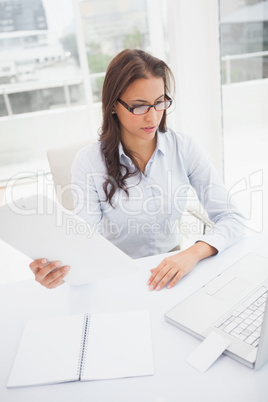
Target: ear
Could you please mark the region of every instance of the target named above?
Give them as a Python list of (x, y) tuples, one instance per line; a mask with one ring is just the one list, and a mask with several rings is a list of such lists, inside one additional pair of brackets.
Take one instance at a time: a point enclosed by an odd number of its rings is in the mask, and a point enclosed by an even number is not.
[(115, 102), (115, 103), (112, 109), (112, 114), (117, 114), (119, 105), (118, 102)]

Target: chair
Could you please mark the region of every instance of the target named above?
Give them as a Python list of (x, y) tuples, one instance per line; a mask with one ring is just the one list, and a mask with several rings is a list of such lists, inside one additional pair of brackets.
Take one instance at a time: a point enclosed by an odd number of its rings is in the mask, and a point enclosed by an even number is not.
[[(60, 148), (50, 149), (47, 153), (49, 163), (54, 183), (56, 195), (59, 203), (65, 208), (72, 211), (74, 210), (71, 188), (71, 167), (75, 157), (79, 150), (93, 142), (89, 140), (83, 140)], [(190, 201), (187, 201), (185, 210), (178, 223), (182, 237), (180, 248), (184, 248), (194, 242), (196, 237), (204, 234), (207, 229), (212, 227), (212, 222), (210, 221), (206, 212), (199, 202), (197, 198), (191, 197)], [(190, 230), (191, 228), (195, 228), (195, 230)]]
[(63, 207), (71, 211), (74, 209), (73, 203), (73, 199), (71, 189), (71, 168), (76, 155), (80, 149), (93, 142), (89, 140), (84, 140), (73, 143), (64, 146), (59, 148), (55, 148), (48, 150), (47, 155), (51, 172), (53, 176), (53, 180), (56, 194), (58, 201)]
[(207, 213), (199, 201), (196, 195), (193, 199), (192, 194), (188, 201), (187, 199), (185, 208), (183, 213), (178, 222), (181, 237), (180, 244), (180, 249), (185, 249), (193, 244), (199, 239), (201, 235), (205, 234), (208, 230), (212, 228), (213, 222), (209, 218)]

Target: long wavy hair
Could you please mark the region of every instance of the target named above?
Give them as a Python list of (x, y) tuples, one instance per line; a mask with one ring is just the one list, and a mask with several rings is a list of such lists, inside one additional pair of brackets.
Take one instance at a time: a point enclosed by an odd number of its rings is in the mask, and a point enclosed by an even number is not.
[[(100, 133), (101, 148), (104, 158), (107, 170), (107, 176), (103, 186), (107, 201), (112, 205), (112, 198), (118, 188), (123, 189), (128, 196), (128, 189), (126, 183), (127, 179), (132, 175), (140, 173), (140, 171), (134, 156), (130, 151), (124, 148), (125, 153), (131, 158), (136, 167), (135, 171), (130, 171), (128, 167), (120, 163), (119, 152), (118, 148), (121, 140), (120, 125), (117, 115), (112, 112), (117, 101), (134, 81), (140, 79), (146, 79), (151, 76), (163, 79), (165, 94), (170, 94), (170, 85), (175, 83), (173, 74), (165, 62), (139, 49), (126, 49), (119, 53), (111, 62), (108, 67), (103, 85), (102, 96), (102, 107), (103, 121)], [(165, 110), (158, 129), (162, 132), (166, 132), (166, 110)]]

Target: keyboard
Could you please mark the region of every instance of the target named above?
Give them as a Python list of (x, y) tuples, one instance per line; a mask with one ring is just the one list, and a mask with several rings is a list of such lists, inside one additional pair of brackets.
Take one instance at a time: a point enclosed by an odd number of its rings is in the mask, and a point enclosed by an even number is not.
[(264, 314), (268, 293), (268, 289), (263, 286), (244, 300), (240, 304), (235, 306), (233, 310), (229, 312), (219, 319), (213, 326), (237, 338), (254, 347), (258, 346)]

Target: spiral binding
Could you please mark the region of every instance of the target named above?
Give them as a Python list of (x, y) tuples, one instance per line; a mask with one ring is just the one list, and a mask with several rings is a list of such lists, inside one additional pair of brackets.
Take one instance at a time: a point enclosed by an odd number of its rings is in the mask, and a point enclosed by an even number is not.
[(84, 319), (83, 328), (81, 341), (79, 358), (77, 370), (77, 374), (79, 377), (80, 381), (84, 373), (85, 362), (86, 358), (88, 342), (88, 338), (90, 325), (91, 316), (88, 314), (84, 314)]

